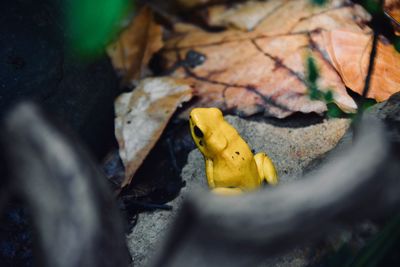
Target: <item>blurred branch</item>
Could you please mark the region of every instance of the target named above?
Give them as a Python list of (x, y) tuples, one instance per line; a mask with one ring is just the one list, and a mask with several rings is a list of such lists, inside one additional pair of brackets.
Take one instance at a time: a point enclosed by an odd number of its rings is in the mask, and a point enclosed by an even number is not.
[(88, 267), (111, 266), (128, 266), (129, 256), (125, 243), (122, 224), (111, 193), (106, 184), (106, 178), (78, 143), (72, 141), (44, 119), (42, 113), (34, 106), (30, 104), (23, 104), (18, 106), (7, 116), (2, 128), (1, 140), (5, 151), (5, 158), (8, 162), (11, 173), (12, 188), (25, 202), (30, 209), (37, 233), (37, 250), (41, 255), (36, 255), (39, 260), (40, 266), (63, 267), (84, 266)]
[(382, 124), (374, 119), (368, 118), (361, 122), (360, 136), (351, 150), (337, 155), (324, 167), (299, 181), (273, 188), (268, 188), (257, 192), (236, 197), (220, 197), (202, 192), (189, 196), (172, 228), (169, 236), (153, 266), (254, 266), (263, 258), (283, 251), (325, 234), (335, 221), (349, 222), (369, 216), (376, 216), (388, 211), (400, 202), (400, 182), (397, 178), (400, 170), (397, 158), (392, 152)]

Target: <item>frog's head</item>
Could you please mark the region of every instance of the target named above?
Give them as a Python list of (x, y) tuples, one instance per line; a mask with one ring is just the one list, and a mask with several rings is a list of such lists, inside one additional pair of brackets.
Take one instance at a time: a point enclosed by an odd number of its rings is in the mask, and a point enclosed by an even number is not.
[(190, 128), (192, 137), (196, 145), (205, 157), (211, 158), (224, 149), (227, 145), (227, 141), (224, 134), (221, 129), (221, 125), (225, 122), (223, 116), (222, 112), (217, 108), (196, 108), (191, 111), (189, 120), (190, 122)]

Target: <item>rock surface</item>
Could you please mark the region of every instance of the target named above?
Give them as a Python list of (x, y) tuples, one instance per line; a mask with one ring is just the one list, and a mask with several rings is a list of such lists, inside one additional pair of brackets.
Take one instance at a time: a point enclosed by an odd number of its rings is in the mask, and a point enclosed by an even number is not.
[[(332, 149), (344, 134), (349, 125), (349, 121), (344, 119), (336, 119), (326, 120), (322, 123), (302, 128), (291, 128), (274, 126), (261, 122), (248, 121), (237, 117), (227, 116), (226, 118), (239, 132), (255, 152), (266, 151), (275, 163), (282, 184), (301, 178), (304, 169), (312, 160)], [(193, 190), (201, 188), (207, 188), (203, 158), (199, 151), (195, 150), (189, 154), (188, 163), (182, 170), (182, 178), (186, 181), (186, 185), (179, 196), (170, 203), (174, 207), (173, 211), (161, 211), (149, 212), (140, 214), (138, 222), (128, 237), (128, 244), (135, 266), (145, 266), (151, 258), (153, 254), (180, 206), (185, 196)], [(303, 252), (296, 251), (268, 261), (263, 266), (305, 266), (307, 262)]]
[[(140, 213), (137, 223), (127, 238), (128, 242), (128, 247), (132, 256), (134, 266), (146, 266), (146, 265), (152, 257), (159, 243), (163, 238), (167, 231), (166, 231), (168, 227), (177, 213), (187, 193), (197, 189), (207, 188), (206, 180), (194, 175), (189, 176), (185, 174), (186, 166), (182, 174), (183, 177), (186, 182), (186, 186), (182, 188), (181, 192), (177, 198), (167, 204), (173, 207), (172, 211), (159, 210), (159, 211)], [(194, 160), (194, 152), (190, 153), (188, 161)]]

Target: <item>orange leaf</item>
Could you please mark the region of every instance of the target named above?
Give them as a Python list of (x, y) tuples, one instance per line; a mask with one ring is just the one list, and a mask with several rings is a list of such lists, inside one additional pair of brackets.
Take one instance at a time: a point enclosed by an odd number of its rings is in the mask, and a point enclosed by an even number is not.
[(393, 27), (394, 27), (396, 35), (400, 35), (400, 1), (398, 0), (385, 0), (384, 7), (384, 11), (387, 16), (391, 19)]
[[(305, 66), (305, 57), (310, 53), (316, 60), (321, 73), (318, 82), (320, 89), (332, 89), (334, 100), (344, 111), (352, 112), (357, 108), (355, 102), (347, 93), (340, 76), (321, 49), (323, 45), (322, 33), (336, 29), (343, 29), (355, 32), (370, 32), (369, 28), (361, 23), (370, 20), (370, 15), (358, 5), (348, 5), (346, 1), (331, 1), (323, 7), (312, 5), (310, 0), (300, 0), (294, 1), (284, 0), (280, 6), (264, 4), (266, 16), (250, 27), (237, 25), (231, 29), (216, 33), (208, 32), (194, 26), (178, 24), (175, 28), (175, 36), (166, 42), (163, 55), (167, 62), (166, 67), (174, 70), (172, 75), (189, 81), (195, 86), (195, 93), (198, 97), (197, 106), (216, 106), (222, 109), (248, 116), (260, 112), (280, 118), (285, 117), (295, 112), (324, 112), (327, 106), (321, 101), (311, 101), (308, 95)], [(224, 21), (232, 21), (242, 6), (233, 7), (234, 11), (225, 13)], [(260, 11), (246, 6), (246, 16)], [(254, 29), (247, 32), (235, 28)], [(239, 21), (244, 21), (243, 16)]]
[[(327, 51), (333, 64), (341, 76), (346, 86), (361, 95), (364, 87), (364, 81), (367, 74), (369, 59), (372, 43), (372, 36), (360, 33), (355, 33), (344, 31), (333, 31), (324, 33), (324, 39), (326, 43)], [(395, 49), (387, 40), (381, 38), (378, 42), (377, 51), (373, 73), (371, 79), (370, 88), (367, 97), (376, 99), (378, 101), (383, 101), (387, 99), (393, 94), (400, 91), (400, 55)]]
[(139, 79), (145, 77), (147, 65), (153, 54), (162, 48), (163, 44), (162, 39), (162, 27), (154, 22), (152, 10), (146, 6), (140, 10), (138, 14), (130, 24), (120, 35), (118, 40), (107, 47), (107, 52), (111, 59), (114, 67), (123, 77), (125, 82)]
[(282, 0), (283, 1), (270, 1), (256, 2), (252, 1), (246, 2), (242, 4), (237, 5), (232, 8), (228, 8), (227, 6), (221, 5), (216, 6), (209, 8), (208, 13), (208, 24), (212, 26), (224, 26), (236, 28), (249, 31), (254, 29), (260, 22), (273, 12), (275, 12), (280, 6), (284, 5), (286, 1)]

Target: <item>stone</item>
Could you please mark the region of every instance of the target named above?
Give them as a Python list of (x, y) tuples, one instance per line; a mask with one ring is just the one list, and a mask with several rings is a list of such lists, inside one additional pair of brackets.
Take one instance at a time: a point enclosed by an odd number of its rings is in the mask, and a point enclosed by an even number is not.
[(396, 93), (390, 97), (387, 101), (377, 104), (366, 110), (366, 114), (374, 116), (384, 121), (388, 129), (390, 137), (394, 143), (394, 145), (398, 147), (400, 143), (400, 93)]
[[(280, 127), (262, 122), (250, 121), (232, 116), (226, 116), (227, 120), (234, 126), (255, 152), (267, 152), (276, 165), (281, 184), (287, 183), (301, 178), (304, 169), (312, 160), (332, 149), (345, 133), (349, 125), (349, 119), (333, 119), (325, 120), (321, 123), (301, 128)], [(165, 235), (170, 224), (180, 207), (186, 195), (194, 190), (207, 188), (203, 156), (197, 149), (189, 153), (187, 165), (183, 169), (181, 175), (186, 184), (178, 197), (169, 203), (173, 207), (173, 211), (160, 211), (148, 212), (140, 214), (137, 224), (128, 236), (128, 245), (135, 266), (145, 266), (152, 257), (154, 252)], [(269, 259), (268, 263), (275, 262), (273, 266), (288, 266), (292, 264), (296, 266), (304, 266), (305, 258), (297, 256), (302, 253), (297, 251), (275, 259)], [(287, 264), (281, 264), (279, 259), (283, 259)]]
[[(140, 214), (136, 225), (128, 236), (128, 247), (132, 256), (134, 266), (146, 266), (152, 256), (152, 254), (157, 248), (158, 243), (162, 240), (167, 231), (168, 227), (177, 213), (187, 193), (188, 195), (192, 190), (207, 189), (207, 184), (205, 179), (202, 179), (202, 173), (204, 176), (204, 171), (202, 172), (201, 168), (193, 169), (187, 164), (183, 169), (181, 174), (186, 183), (186, 187), (183, 187), (178, 197), (169, 203), (167, 203), (173, 207), (172, 211), (158, 210), (160, 211), (145, 212)], [(192, 162), (197, 161), (199, 156), (196, 151), (192, 151), (188, 157), (188, 162)]]

